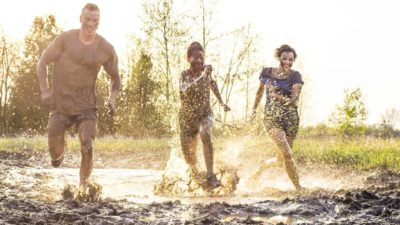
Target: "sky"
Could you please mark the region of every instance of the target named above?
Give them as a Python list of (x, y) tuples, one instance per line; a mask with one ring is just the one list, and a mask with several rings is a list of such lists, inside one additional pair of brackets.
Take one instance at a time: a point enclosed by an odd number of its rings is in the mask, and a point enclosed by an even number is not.
[[(276, 65), (273, 56), (273, 50), (285, 43), (295, 47), (299, 58), (293, 67), (301, 72), (306, 81), (304, 89), (307, 94), (307, 114), (303, 122), (307, 124), (315, 124), (325, 121), (338, 104), (342, 103), (345, 89), (361, 88), (366, 106), (369, 113), (367, 123), (372, 124), (380, 123), (382, 114), (388, 109), (393, 107), (400, 110), (400, 93), (397, 89), (400, 75), (397, 67), (400, 63), (400, 30), (398, 24), (400, 17), (396, 0), (295, 0), (220, 0), (217, 5), (216, 28), (229, 30), (248, 23), (252, 23), (255, 33), (259, 34), (261, 39), (260, 48), (262, 63), (266, 66)], [(6, 34), (13, 38), (22, 40), (27, 33), (35, 16), (54, 14), (60, 26), (66, 30), (80, 27), (79, 18), (81, 9), (87, 1), (77, 0), (1, 0), (0, 17), (0, 26)], [(128, 36), (133, 33), (140, 33), (140, 21), (138, 17), (141, 5), (140, 0), (92, 0), (91, 2), (98, 4), (101, 11), (101, 20), (98, 32), (114, 45), (118, 54), (123, 54), (127, 44)]]

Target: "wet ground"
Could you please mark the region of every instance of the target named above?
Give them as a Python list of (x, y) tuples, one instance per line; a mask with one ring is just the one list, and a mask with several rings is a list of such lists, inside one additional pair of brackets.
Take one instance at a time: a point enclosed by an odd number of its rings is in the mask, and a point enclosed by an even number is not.
[[(248, 185), (247, 176), (258, 167), (252, 162), (244, 162), (237, 166), (240, 179), (234, 192), (220, 196), (211, 197), (160, 196), (154, 194), (153, 189), (165, 174), (162, 169), (168, 164), (168, 157), (163, 157), (164, 161), (156, 162), (145, 162), (141, 160), (134, 165), (131, 161), (125, 164), (117, 163), (127, 159), (121, 155), (121, 160), (107, 156), (97, 155), (93, 177), (103, 187), (101, 200), (94, 202), (83, 202), (75, 200), (64, 200), (62, 194), (64, 187), (78, 183), (78, 175), (79, 155), (68, 153), (61, 169), (50, 168), (48, 154), (41, 152), (12, 153), (0, 152), (0, 224), (400, 224), (400, 174), (388, 171), (355, 171), (309, 165), (300, 165), (302, 183), (307, 189), (302, 192), (295, 192), (289, 181), (281, 169), (273, 169), (265, 173), (258, 184)], [(229, 162), (235, 161), (224, 158)]]

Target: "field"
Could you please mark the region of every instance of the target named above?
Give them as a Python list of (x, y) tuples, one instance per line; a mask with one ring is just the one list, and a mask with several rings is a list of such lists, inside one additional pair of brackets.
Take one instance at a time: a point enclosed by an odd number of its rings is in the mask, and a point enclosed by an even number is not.
[[(179, 150), (179, 138), (161, 139), (139, 139), (106, 137), (97, 139), (95, 143), (95, 160), (93, 176), (97, 183), (103, 186), (102, 200), (95, 202), (84, 202), (63, 199), (62, 195), (64, 186), (77, 184), (80, 164), (79, 141), (75, 138), (69, 137), (64, 161), (61, 169), (51, 169), (47, 149), (47, 139), (43, 137), (21, 137), (0, 139), (0, 224), (11, 224), (280, 224), (398, 224), (400, 220), (400, 139), (357, 138), (344, 140), (337, 137), (314, 138), (302, 137), (295, 141), (294, 154), (300, 173), (301, 182), (306, 189), (302, 192), (295, 192), (284, 171), (278, 168), (266, 171), (256, 185), (248, 183), (248, 177), (257, 170), (262, 160), (274, 157), (275, 149), (268, 137), (259, 137), (244, 136), (240, 137), (214, 138), (216, 169), (222, 165), (236, 168), (240, 180), (233, 195), (188, 198), (184, 196), (161, 196), (153, 194), (153, 187), (161, 178), (168, 163)], [(198, 150), (200, 166), (204, 166), (201, 156), (201, 143)]]

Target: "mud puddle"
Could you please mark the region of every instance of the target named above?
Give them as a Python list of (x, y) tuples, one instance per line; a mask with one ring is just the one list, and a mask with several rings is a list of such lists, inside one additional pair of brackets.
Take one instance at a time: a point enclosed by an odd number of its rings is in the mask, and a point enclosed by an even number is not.
[[(165, 171), (150, 169), (123, 169), (95, 168), (93, 174), (94, 180), (103, 186), (102, 200), (95, 202), (82, 202), (74, 200), (62, 200), (61, 193), (65, 185), (78, 183), (78, 168), (51, 169), (37, 160), (26, 160), (17, 155), (0, 154), (0, 224), (400, 224), (400, 174), (387, 171), (376, 171), (362, 172), (334, 170), (334, 168), (326, 169), (321, 174), (314, 171), (323, 171), (318, 166), (301, 171), (302, 183), (307, 189), (302, 192), (295, 192), (284, 172), (278, 169), (270, 170), (263, 174), (258, 184), (252, 186), (248, 184), (247, 171), (238, 171), (240, 179), (234, 192), (229, 195), (213, 197), (174, 197), (158, 196), (154, 194), (153, 187), (161, 178)], [(311, 170), (315, 173), (306, 173)]]

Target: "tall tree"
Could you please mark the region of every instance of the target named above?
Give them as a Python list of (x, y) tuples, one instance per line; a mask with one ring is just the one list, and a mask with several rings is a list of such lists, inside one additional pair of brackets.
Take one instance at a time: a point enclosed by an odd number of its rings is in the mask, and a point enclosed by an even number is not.
[(164, 93), (167, 103), (170, 103), (171, 97), (174, 101), (176, 98), (175, 87), (177, 84), (177, 77), (171, 75), (176, 73), (180, 74), (180, 71), (183, 67), (182, 56), (181, 52), (185, 47), (185, 39), (189, 30), (184, 25), (182, 21), (186, 18), (177, 11), (173, 0), (150, 0), (144, 1), (142, 18), (143, 24), (143, 29), (152, 44), (152, 58), (158, 62), (164, 62), (155, 64), (155, 71), (163, 77), (164, 88)]
[(153, 78), (152, 73), (153, 64), (151, 60), (151, 57), (142, 51), (137, 62), (134, 66), (127, 86), (127, 102), (131, 104), (131, 125), (133, 126), (132, 133), (135, 136), (159, 136), (165, 133), (168, 129), (168, 125), (162, 121), (164, 120), (159, 111), (157, 105), (158, 91), (160, 87), (159, 83)]
[(2, 32), (0, 32), (0, 135), (8, 134), (10, 132), (8, 124), (10, 117), (9, 103), (12, 81), (14, 77), (17, 73), (17, 63), (19, 59), (20, 49), (18, 43), (12, 41)]
[[(221, 78), (223, 82), (221, 90), (224, 100), (228, 105), (230, 102), (234, 88), (242, 86), (237, 83), (245, 80), (244, 86), (249, 84), (250, 75), (254, 74), (259, 70), (260, 66), (257, 55), (258, 52), (257, 47), (259, 43), (259, 39), (258, 35), (253, 33), (251, 26), (249, 24), (226, 34), (226, 39), (232, 41), (226, 41), (225, 43), (221, 43), (222, 48), (229, 49), (226, 53), (225, 58), (228, 60), (220, 65), (223, 76)], [(226, 112), (223, 117), (224, 117), (223, 121), (226, 121)], [(246, 94), (248, 95), (249, 91), (247, 90)]]
[[(25, 38), (24, 47), (21, 63), (19, 67), (18, 74), (15, 78), (10, 101), (10, 105), (12, 106), (13, 114), (11, 122), (15, 132), (37, 133), (35, 132), (43, 133), (46, 129), (48, 110), (44, 110), (41, 106), (40, 92), (39, 85), (36, 73), (36, 66), (39, 58), (45, 49), (61, 31), (61, 30), (56, 23), (56, 16), (51, 15), (43, 17), (36, 17), (28, 34)], [(51, 70), (49, 73), (49, 82), (51, 86)]]

